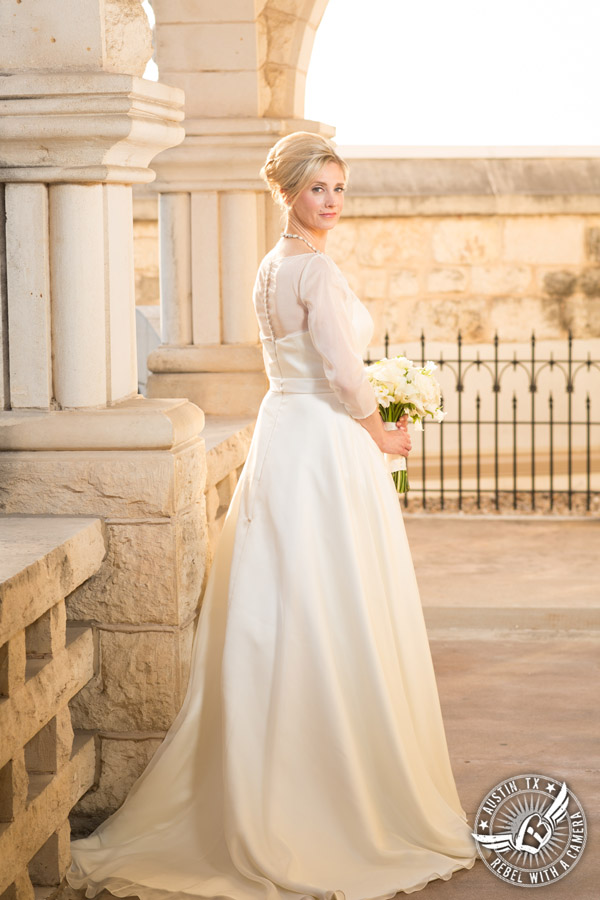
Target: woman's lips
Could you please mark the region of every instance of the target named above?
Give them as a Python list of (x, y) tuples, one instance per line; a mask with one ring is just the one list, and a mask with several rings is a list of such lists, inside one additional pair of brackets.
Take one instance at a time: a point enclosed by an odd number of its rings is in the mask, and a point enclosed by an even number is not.
[(321, 214), (322, 216), (327, 217), (334, 217), (338, 214), (335, 212), (331, 213), (325, 213)]

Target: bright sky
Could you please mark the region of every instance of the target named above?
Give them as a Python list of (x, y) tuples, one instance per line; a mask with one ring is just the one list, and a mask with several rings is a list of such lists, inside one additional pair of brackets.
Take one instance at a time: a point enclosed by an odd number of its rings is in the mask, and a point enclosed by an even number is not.
[(330, 0), (316, 35), (307, 81), (305, 117), (337, 126), (337, 144), (446, 145), (600, 145), (600, 126), (598, 97), (600, 14), (599, 0), (425, 0)]
[[(305, 117), (336, 126), (335, 142), (340, 145), (454, 146), (600, 146), (600, 119), (598, 97), (598, 38), (600, 34), (600, 0), (409, 0), (329, 0), (316, 36), (307, 79)], [(157, 79), (156, 65), (150, 60), (144, 77)], [(153, 24), (154, 16), (147, 0), (142, 3)]]

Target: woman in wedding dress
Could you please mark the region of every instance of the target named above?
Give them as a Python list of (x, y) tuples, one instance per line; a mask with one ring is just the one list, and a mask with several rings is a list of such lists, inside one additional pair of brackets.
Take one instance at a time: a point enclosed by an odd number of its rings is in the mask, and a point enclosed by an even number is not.
[(233, 495), (213, 561), (194, 638), (187, 694), (170, 730), (120, 808), (86, 838), (73, 841), (68, 883), (92, 898), (104, 888), (119, 897), (135, 895), (145, 900), (208, 898), (220, 900), (387, 900), (400, 892), (411, 893), (476, 862), (476, 846), (458, 796), (451, 767), (424, 618), (398, 496), (384, 454), (407, 455), (411, 447), (405, 418), (394, 432), (386, 431), (362, 361), (374, 329), (371, 317), (325, 249), (327, 234), (338, 223), (349, 169), (329, 141), (317, 135), (300, 132), (283, 137), (270, 151), (261, 173), (286, 214), (285, 232), (259, 265), (253, 296), (270, 388), (261, 403), (247, 460)]

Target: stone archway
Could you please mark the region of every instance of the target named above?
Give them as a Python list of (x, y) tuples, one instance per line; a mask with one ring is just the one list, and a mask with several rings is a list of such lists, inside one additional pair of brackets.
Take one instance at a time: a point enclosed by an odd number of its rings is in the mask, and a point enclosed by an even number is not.
[(209, 0), (153, 0), (152, 4), (156, 17), (156, 57), (162, 81), (184, 89), (186, 93), (186, 118), (236, 116), (303, 118), (305, 80), (316, 31), (327, 5), (327, 0), (235, 0), (228, 15), (223, 13), (223, 5)]
[(267, 0), (258, 19), (259, 36), (264, 44), (264, 61), (259, 71), (259, 100), (266, 116), (288, 116), (303, 118), (306, 76), (317, 29), (326, 8), (328, 0), (293, 0), (285, 5), (294, 11), (282, 10), (284, 4), (275, 0)]

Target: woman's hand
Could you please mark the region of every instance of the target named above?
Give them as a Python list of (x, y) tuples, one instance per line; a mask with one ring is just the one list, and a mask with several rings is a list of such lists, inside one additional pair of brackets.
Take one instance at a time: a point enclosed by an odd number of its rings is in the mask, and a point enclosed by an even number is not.
[(404, 415), (395, 423), (397, 427), (395, 431), (385, 429), (378, 408), (369, 416), (362, 419), (356, 419), (371, 435), (382, 452), (392, 455), (408, 456), (412, 446), (411, 438), (408, 432), (408, 415)]

